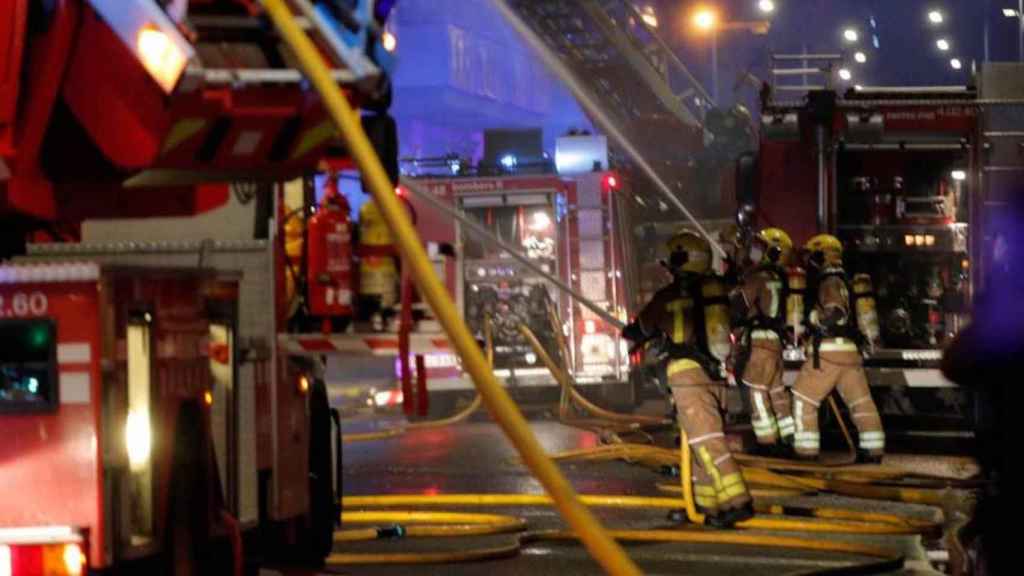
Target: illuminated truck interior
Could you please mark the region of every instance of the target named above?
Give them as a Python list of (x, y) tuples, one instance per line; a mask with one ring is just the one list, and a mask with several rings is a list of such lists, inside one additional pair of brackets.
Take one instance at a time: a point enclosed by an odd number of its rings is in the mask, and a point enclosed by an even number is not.
[(912, 159), (898, 151), (849, 151), (839, 156), (839, 203), (843, 206), (838, 225), (839, 235), (850, 242), (849, 264), (854, 272), (869, 274), (873, 280), (881, 330), (881, 343), (885, 348), (924, 349), (944, 345), (958, 330), (966, 310), (968, 260), (967, 209), (968, 186), (965, 180), (966, 154), (960, 151), (933, 152), (925, 162), (919, 154)]
[[(485, 317), (490, 318), (494, 326), (495, 352), (495, 367), (499, 370), (538, 368), (538, 359), (519, 331), (519, 322), (527, 323), (553, 356), (558, 354), (549, 310), (556, 310), (558, 293), (547, 281), (521, 266), (496, 246), (468, 234), (464, 236), (465, 302), (466, 317), (481, 335)], [(498, 237), (514, 246), (552, 274), (558, 270), (559, 258), (555, 243), (564, 233), (554, 207), (554, 199), (548, 194), (525, 194), (515, 198), (495, 196), (481, 198), (463, 197), (463, 210), (484, 225)]]

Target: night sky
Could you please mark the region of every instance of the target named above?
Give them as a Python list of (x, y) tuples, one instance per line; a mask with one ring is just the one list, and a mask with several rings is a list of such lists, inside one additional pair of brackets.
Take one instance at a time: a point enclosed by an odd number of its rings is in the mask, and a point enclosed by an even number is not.
[[(971, 62), (982, 62), (985, 57), (985, 23), (989, 22), (989, 58), (996, 61), (1017, 60), (1017, 21), (1003, 16), (1002, 7), (1016, 7), (1017, 0), (775, 0), (777, 8), (770, 34), (758, 37), (745, 30), (722, 31), (719, 38), (720, 92), (724, 105), (736, 100), (752, 101), (754, 88), (747, 86), (734, 90), (738, 76), (747, 70), (762, 79), (767, 77), (769, 52), (800, 53), (804, 46), (811, 52), (847, 50), (852, 57), (853, 49), (843, 43), (842, 30), (847, 26), (856, 28), (861, 36), (857, 48), (866, 51), (868, 64), (849, 63), (855, 77), (851, 84), (874, 85), (962, 85), (971, 82)], [(685, 61), (710, 89), (710, 42), (690, 27), (690, 15), (698, 5), (718, 6), (725, 21), (746, 21), (763, 18), (757, 10), (757, 0), (656, 0), (648, 2), (658, 10), (661, 34), (678, 50)], [(945, 22), (937, 27), (930, 24), (926, 16), (931, 9), (941, 9), (945, 15)], [(952, 45), (948, 53), (941, 53), (934, 42), (940, 37), (947, 37)], [(952, 57), (960, 58), (965, 68), (957, 73), (948, 63)], [(874, 45), (874, 36), (878, 38), (878, 49)]]

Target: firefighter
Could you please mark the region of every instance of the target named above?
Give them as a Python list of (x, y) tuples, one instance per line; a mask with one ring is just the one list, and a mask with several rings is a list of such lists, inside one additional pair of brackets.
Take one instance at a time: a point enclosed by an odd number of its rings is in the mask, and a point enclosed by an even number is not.
[(820, 449), (820, 433), (818, 427), (818, 411), (823, 400), (836, 388), (847, 406), (859, 434), (858, 462), (877, 463), (881, 461), (885, 446), (885, 437), (877, 407), (872, 398), (862, 361), (862, 348), (866, 341), (860, 333), (851, 298), (848, 278), (842, 266), (843, 247), (838, 239), (829, 235), (820, 235), (811, 239), (805, 247), (808, 257), (808, 326), (811, 336), (807, 359), (793, 388), (793, 411), (796, 427), (794, 447), (799, 457), (811, 459), (818, 457)]
[(792, 445), (795, 425), (791, 412), (791, 397), (783, 382), (784, 363), (782, 354), (786, 333), (787, 303), (789, 299), (788, 276), (785, 266), (791, 257), (793, 244), (788, 234), (779, 228), (769, 228), (761, 231), (753, 242), (752, 257), (761, 260), (741, 276), (739, 285), (730, 296), (731, 318), (736, 345), (733, 368), (735, 378), (749, 388), (752, 414), (751, 419), (757, 441), (764, 453), (776, 456), (789, 456), (788, 447)]
[[(648, 351), (664, 359), (667, 382), (675, 402), (678, 421), (692, 449), (696, 501), (706, 515), (708, 524), (717, 527), (729, 527), (754, 515), (751, 499), (737, 463), (729, 451), (723, 431), (722, 411), (725, 399), (724, 388), (713, 380), (721, 380), (721, 368), (708, 342), (722, 332), (728, 339), (727, 312), (717, 314), (717, 309), (726, 307), (726, 297), (719, 278), (709, 275), (712, 257), (709, 243), (692, 232), (684, 231), (673, 237), (668, 244), (669, 258), (665, 265), (673, 274), (673, 282), (656, 293), (634, 322), (624, 329), (623, 337), (637, 344), (647, 344)], [(722, 326), (714, 326), (706, 318), (721, 318)]]

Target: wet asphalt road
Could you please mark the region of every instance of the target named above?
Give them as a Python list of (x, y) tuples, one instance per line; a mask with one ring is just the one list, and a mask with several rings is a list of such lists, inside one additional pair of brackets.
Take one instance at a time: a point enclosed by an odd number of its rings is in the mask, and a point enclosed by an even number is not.
[[(397, 437), (345, 445), (344, 491), (347, 495), (477, 493), (543, 493), (495, 424), (481, 415), (466, 423), (439, 429), (413, 431)], [(672, 544), (629, 544), (628, 552), (647, 574), (811, 574), (863, 563), (867, 558), (838, 554), (761, 548), (743, 545)], [(508, 558), (460, 564), (411, 566), (327, 566), (320, 574), (404, 575), (413, 574), (565, 576), (602, 573), (581, 545), (571, 543), (535, 543)], [(655, 485), (669, 480), (652, 471), (622, 462), (584, 463), (567, 463), (561, 467), (579, 493), (665, 496)], [(431, 552), (446, 550), (470, 550), (515, 544), (517, 534), (468, 538), (385, 540), (336, 545), (335, 552), (358, 553)], [(530, 420), (535, 434), (548, 452), (598, 446), (598, 438), (592, 433), (578, 430), (541, 416)], [(681, 527), (668, 521), (663, 511), (597, 510), (597, 516), (608, 527), (618, 529), (651, 529), (706, 530), (698, 527)], [(475, 508), (449, 509), (466, 512), (489, 512), (524, 517), (530, 530), (565, 528), (556, 512), (548, 508), (504, 508), (485, 509)], [(860, 537), (804, 534), (811, 539), (843, 539), (876, 545), (919, 559), (924, 553), (917, 537), (870, 536)], [(936, 510), (927, 507), (871, 503), (872, 510), (911, 512), (923, 518), (938, 518)], [(361, 432), (396, 425), (400, 420), (365, 420), (348, 423), (349, 430)], [(809, 499), (808, 504), (865, 508), (864, 503), (840, 498), (819, 496)], [(900, 574), (929, 574), (927, 562), (911, 560)]]

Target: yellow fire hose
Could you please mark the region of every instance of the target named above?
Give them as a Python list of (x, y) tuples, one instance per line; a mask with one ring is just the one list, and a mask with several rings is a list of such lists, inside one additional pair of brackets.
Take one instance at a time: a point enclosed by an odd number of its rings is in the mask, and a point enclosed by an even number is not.
[[(479, 392), (469, 405), (452, 415), (441, 419), (429, 421), (409, 423), (403, 426), (375, 432), (361, 433), (352, 433), (343, 435), (342, 439), (344, 443), (350, 443), (380, 440), (398, 436), (404, 434), (407, 430), (437, 428), (456, 424), (465, 420), (478, 410), (482, 402)], [(490, 317), (485, 317), (484, 329), (486, 348), (486, 356), (488, 364), (493, 368), (494, 357), (493, 332), (492, 323)]]
[[(828, 490), (855, 496), (877, 499), (891, 499), (913, 503), (941, 502), (942, 490), (955, 486), (956, 481), (948, 477), (908, 472), (899, 468), (867, 465), (854, 465), (842, 467), (827, 466), (813, 463), (754, 457), (737, 452), (734, 456), (743, 466), (744, 474), (748, 480), (768, 482), (774, 486), (819, 490)], [(678, 451), (663, 447), (637, 444), (617, 444), (584, 449), (565, 451), (551, 455), (556, 461), (577, 460), (601, 461), (621, 459), (628, 459), (656, 467), (677, 464), (679, 460)], [(917, 485), (913, 487), (876, 485), (880, 483), (892, 484), (905, 479), (928, 481), (937, 485), (930, 488)], [(789, 471), (803, 475), (781, 474), (776, 471)]]
[[(608, 532), (616, 541), (634, 543), (695, 543), (713, 545), (738, 545), (849, 554), (881, 559), (889, 569), (898, 569), (902, 562), (901, 556), (882, 548), (851, 542), (807, 539), (781, 536), (744, 533), (690, 530), (615, 530)], [(333, 553), (324, 560), (327, 566), (400, 564), (406, 565), (447, 564), (501, 559), (516, 556), (525, 548), (541, 542), (578, 541), (579, 537), (571, 532), (557, 531), (538, 531), (521, 534), (513, 543), (485, 548), (444, 552), (376, 553)], [(366, 541), (380, 539), (379, 531), (375, 529), (359, 530), (358, 539), (355, 534), (344, 541)], [(444, 527), (439, 526), (435, 530), (444, 533)], [(416, 537), (411, 528), (408, 536)]]
[(945, 498), (946, 490), (934, 489), (908, 488), (896, 486), (876, 485), (822, 478), (778, 474), (769, 470), (757, 468), (743, 468), (744, 479), (751, 483), (781, 487), (811, 489), (831, 492), (842, 495), (860, 498), (937, 506), (941, 506)]
[[(818, 491), (780, 488), (759, 488), (751, 487), (749, 491), (755, 502), (755, 510), (761, 514), (777, 516), (794, 516), (873, 523), (883, 523), (910, 527), (924, 531), (937, 529), (938, 525), (934, 523), (893, 514), (869, 513), (839, 508), (819, 508), (795, 506), (762, 501), (766, 499), (778, 499), (814, 495)], [(679, 484), (657, 484), (658, 489), (667, 493), (682, 494), (682, 488)]]
[[(737, 527), (784, 531), (809, 532), (822, 532), (842, 534), (915, 534), (935, 526), (931, 523), (920, 522), (893, 515), (869, 515), (847, 510), (827, 508), (776, 507), (764, 506), (764, 513), (778, 515), (778, 511), (786, 510), (802, 517), (813, 517), (825, 520), (842, 520), (850, 522), (815, 522), (799, 519), (756, 518)], [(342, 501), (342, 509), (373, 508), (388, 508), (402, 506), (427, 507), (444, 506), (502, 507), (507, 506), (551, 506), (553, 502), (548, 496), (539, 494), (448, 494), (426, 495), (392, 495), (344, 497)], [(600, 508), (676, 510), (691, 504), (678, 498), (608, 495), (580, 495), (581, 501), (588, 506)], [(342, 513), (343, 520), (347, 519), (347, 513)]]
[(362, 127), (359, 116), (335, 81), (316, 46), (301, 28), (284, 0), (262, 0), (263, 6), (320, 96), (327, 111), (335, 123), (371, 192), (422, 295), (431, 306), (477, 387), (483, 402), (530, 469), (554, 500), (559, 511), (593, 557), (607, 573), (615, 575), (639, 575), (640, 570), (588, 509), (579, 500), (574, 490), (558, 468), (546, 455), (518, 408), (497, 380), (434, 270), (405, 210), (396, 197), (393, 186)]
[[(401, 536), (422, 537), (458, 537), (488, 535), (521, 531), (526, 528), (526, 521), (517, 517), (489, 514), (422, 511), (346, 511), (341, 514), (344, 524), (399, 524), (402, 528)], [(376, 539), (381, 537), (381, 530), (376, 528), (340, 530), (334, 532), (334, 542), (349, 542)]]
[[(590, 401), (578, 391), (571, 377), (557, 365), (528, 327), (520, 325), (521, 331), (561, 387), (563, 400), (560, 404), (560, 418), (565, 424), (599, 433), (614, 434), (629, 432), (638, 432), (642, 425), (665, 425), (672, 424), (670, 420), (650, 416), (622, 414), (610, 411), (599, 406)], [(374, 432), (345, 434), (342, 440), (346, 443), (381, 440), (401, 435), (410, 430), (444, 427), (462, 422), (474, 413), (481, 404), (482, 400), (479, 393), (471, 403), (455, 414), (445, 418), (431, 421), (410, 423), (400, 427)], [(591, 419), (572, 418), (568, 413), (566, 399), (571, 399), (596, 417)], [(493, 330), (491, 321), (488, 317), (485, 321), (485, 330), (486, 352), (489, 365), (493, 366)]]
[[(452, 415), (445, 418), (430, 421), (409, 423), (404, 426), (382, 431), (366, 433), (355, 433), (343, 435), (343, 442), (348, 443), (379, 440), (401, 435), (412, 429), (426, 429), (443, 427), (459, 423), (467, 419), (478, 410), (482, 403), (482, 399), (479, 392), (469, 405)], [(493, 367), (494, 350), (493, 345), (492, 325), (490, 317), (485, 317), (484, 329), (486, 346), (486, 356), (489, 365)]]
[[(365, 506), (386, 507), (399, 506), (465, 506), (488, 507), (513, 506), (550, 506), (554, 502), (544, 495), (502, 494), (465, 494), (431, 495), (401, 495), (348, 497), (343, 499), (343, 524), (377, 524), (383, 528), (344, 529), (335, 533), (335, 542), (351, 542), (387, 539), (497, 535), (526, 530), (526, 522), (508, 515), (418, 511), (352, 511)], [(623, 530), (609, 532), (615, 539), (623, 542), (729, 544), (854, 554), (896, 561), (899, 556), (881, 548), (855, 543), (725, 531), (707, 531), (695, 527), (682, 530)], [(377, 553), (334, 553), (326, 559), (327, 565), (377, 564), (428, 564), (476, 561), (514, 556), (525, 547), (538, 542), (577, 539), (572, 533), (556, 531), (526, 532), (510, 544), (469, 550), (445, 552)], [(831, 532), (839, 525), (845, 533), (870, 534), (914, 534), (921, 530), (898, 517), (880, 514), (863, 514), (852, 511), (822, 509), (813, 511), (815, 517), (845, 520), (849, 523), (805, 522), (808, 531)], [(623, 496), (582, 495), (581, 499), (589, 506), (625, 508), (677, 509), (683, 504), (679, 499)], [(767, 513), (779, 513), (783, 507), (775, 506), (765, 508)]]
[(519, 328), (520, 332), (531, 346), (537, 356), (551, 373), (562, 388), (575, 401), (582, 407), (596, 416), (614, 422), (632, 425), (666, 425), (673, 423), (669, 420), (655, 416), (622, 414), (607, 410), (591, 402), (578, 391), (569, 374), (557, 365), (539, 341), (531, 329), (524, 324), (520, 324)]
[[(713, 545), (744, 545), (748, 546), (850, 554), (885, 560), (889, 569), (898, 569), (902, 562), (902, 557), (887, 549), (851, 542), (821, 540), (745, 533), (689, 530), (613, 530), (608, 533), (618, 542), (641, 543), (695, 543)], [(326, 566), (398, 564), (407, 565), (446, 564), (500, 559), (515, 556), (525, 548), (538, 543), (550, 541), (578, 541), (579, 537), (571, 532), (553, 531), (540, 531), (522, 534), (511, 544), (471, 550), (461, 550), (445, 552), (385, 553), (333, 553), (325, 559)], [(377, 530), (366, 530), (362, 541), (376, 539)]]

